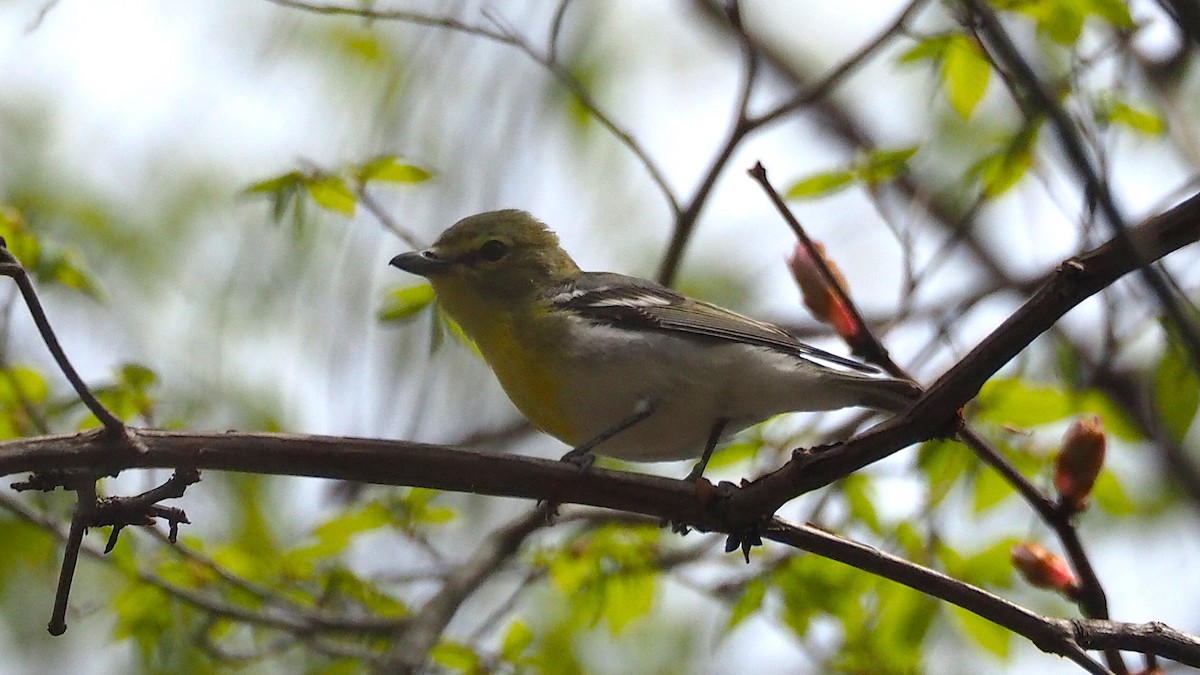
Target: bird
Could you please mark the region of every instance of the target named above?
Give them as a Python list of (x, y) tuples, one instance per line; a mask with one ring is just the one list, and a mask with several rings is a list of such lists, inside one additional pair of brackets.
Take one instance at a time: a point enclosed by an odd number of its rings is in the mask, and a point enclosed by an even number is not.
[(472, 339), (513, 404), (537, 428), (573, 447), (562, 458), (586, 470), (598, 455), (636, 462), (698, 459), (686, 480), (700, 479), (717, 444), (735, 433), (780, 413), (861, 407), (892, 413), (903, 411), (922, 391), (913, 381), (889, 376), (878, 368), (807, 345), (782, 328), (685, 295), (657, 282), (616, 273), (582, 271), (546, 225), (523, 210), (507, 209), (467, 216), (446, 229), (429, 248), (393, 256), (389, 265), (427, 279), (442, 310)]

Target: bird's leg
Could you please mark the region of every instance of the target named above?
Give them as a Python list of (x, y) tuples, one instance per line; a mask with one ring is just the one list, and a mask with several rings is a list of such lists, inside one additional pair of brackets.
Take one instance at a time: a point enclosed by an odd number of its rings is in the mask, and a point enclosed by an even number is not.
[(687, 481), (695, 481), (702, 477), (704, 471), (719, 440), (721, 435), (729, 421), (727, 418), (718, 418), (711, 429), (707, 443), (703, 453), (700, 459), (685, 479)]
[(587, 469), (596, 460), (591, 450), (621, 432), (644, 420), (654, 412), (657, 405), (646, 399), (640, 399), (635, 406), (632, 414), (608, 428), (566, 453), (560, 460), (580, 465), (581, 470)]

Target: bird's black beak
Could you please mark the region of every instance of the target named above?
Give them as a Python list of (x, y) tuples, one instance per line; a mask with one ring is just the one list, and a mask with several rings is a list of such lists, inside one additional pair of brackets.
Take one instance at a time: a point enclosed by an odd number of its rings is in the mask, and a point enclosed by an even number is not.
[(431, 249), (421, 250), (397, 255), (390, 260), (389, 265), (420, 276), (428, 276), (447, 269), (451, 263), (440, 257)]

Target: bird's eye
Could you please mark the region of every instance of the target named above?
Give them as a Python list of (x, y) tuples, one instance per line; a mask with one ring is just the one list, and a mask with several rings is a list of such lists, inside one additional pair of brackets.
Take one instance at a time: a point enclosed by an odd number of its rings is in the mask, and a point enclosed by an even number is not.
[(491, 262), (495, 262), (501, 259), (507, 254), (509, 247), (502, 241), (493, 239), (483, 243), (479, 250), (479, 254), (482, 259)]

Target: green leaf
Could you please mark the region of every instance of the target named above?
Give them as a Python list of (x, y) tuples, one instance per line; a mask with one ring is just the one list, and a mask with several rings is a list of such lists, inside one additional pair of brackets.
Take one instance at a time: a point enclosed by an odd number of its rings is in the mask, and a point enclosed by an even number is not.
[(0, 234), (4, 239), (8, 250), (26, 269), (36, 269), (42, 256), (40, 239), (29, 231), (24, 216), (14, 209), (0, 209)]
[(955, 605), (949, 605), (953, 619), (953, 624), (961, 634), (987, 651), (1003, 659), (1009, 656), (1014, 633), (1010, 630)]
[(261, 193), (272, 194), (295, 189), (305, 183), (306, 177), (302, 172), (296, 171), (292, 171), (287, 173), (260, 181), (251, 185), (243, 190), (243, 194), (250, 194)]
[(985, 468), (977, 473), (974, 480), (973, 503), (974, 513), (980, 514), (998, 505), (1006, 499), (1014, 494), (1014, 490), (998, 472), (989, 468)]
[(1088, 13), (1100, 17), (1115, 27), (1127, 30), (1136, 28), (1136, 24), (1129, 10), (1128, 4), (1123, 0), (1080, 0)]
[(402, 322), (411, 318), (434, 302), (435, 298), (434, 290), (430, 284), (426, 283), (415, 286), (388, 291), (384, 305), (378, 313), (378, 320), (386, 322)]
[[(0, 589), (7, 589), (12, 584), (22, 585), (50, 583), (53, 573), (57, 568), (55, 564), (58, 542), (38, 526), (25, 521), (5, 517), (0, 519), (0, 540), (4, 541), (4, 546), (0, 546)], [(123, 550), (119, 546), (117, 551)]]
[(1075, 2), (1067, 2), (1059, 0), (1041, 3), (1045, 8), (1038, 19), (1038, 30), (1060, 44), (1068, 47), (1076, 44), (1081, 36), (1085, 17), (1084, 13), (1077, 7)]
[(423, 182), (428, 180), (433, 176), (430, 172), (418, 166), (401, 162), (398, 157), (389, 155), (374, 159), (364, 164), (356, 173), (359, 182), (364, 183), (374, 180), (381, 181), (410, 184)]
[(0, 206), (0, 237), (4, 237), (7, 250), (41, 283), (53, 283), (74, 290), (80, 291), (94, 299), (101, 299), (97, 283), (84, 270), (78, 254), (74, 250), (41, 239), (31, 231), (25, 217), (19, 210)]
[(605, 618), (614, 634), (622, 630), (631, 622), (649, 612), (655, 596), (656, 570), (648, 565), (656, 554), (660, 532), (655, 527), (605, 526), (581, 535), (567, 545), (542, 557), (538, 564), (545, 566), (555, 588), (568, 598), (574, 615), (587, 623)]
[(1101, 416), (1106, 433), (1111, 436), (1126, 441), (1139, 441), (1144, 439), (1144, 435), (1139, 427), (1128, 417), (1128, 413), (1123, 406), (1119, 405), (1103, 392), (1099, 390), (1088, 390), (1081, 392), (1073, 392), (1072, 400), (1077, 414), (1088, 412), (1094, 413)]
[(978, 406), (978, 415), (981, 420), (999, 425), (1009, 425), (1022, 428), (1038, 426), (1061, 420), (1077, 411), (1063, 391), (1052, 387), (1027, 384), (1018, 379), (994, 379), (984, 385), (976, 399)]
[(655, 574), (651, 572), (621, 573), (608, 577), (603, 581), (604, 595), (604, 615), (613, 634), (619, 633), (633, 621), (648, 614), (653, 605), (655, 593)]
[(138, 582), (132, 582), (114, 596), (113, 605), (117, 620), (113, 630), (116, 640), (134, 638), (141, 644), (161, 638), (163, 632), (171, 627), (173, 620), (173, 611), (172, 604), (164, 592), (152, 586)]
[(941, 543), (936, 548), (936, 554), (948, 575), (974, 585), (1004, 588), (1011, 587), (1013, 578), (1013, 568), (1010, 557), (1011, 547), (1018, 542), (1015, 538), (1005, 538), (976, 553), (964, 555), (954, 548)]
[(877, 150), (868, 154), (858, 167), (857, 174), (863, 180), (869, 183), (875, 183), (894, 178), (906, 169), (909, 161), (919, 148), (914, 146), (895, 150)]
[(40, 281), (50, 281), (71, 289), (80, 291), (94, 299), (100, 299), (100, 293), (97, 285), (93, 280), (82, 268), (75, 254), (57, 247), (43, 247), (43, 252), (33, 270)]
[(444, 326), (447, 332), (458, 342), (469, 348), (478, 357), (482, 358), (482, 354), (476, 344), (466, 332), (456, 321), (439, 308), (438, 315), (441, 320), (434, 325)]
[(412, 488), (388, 500), (387, 507), (394, 521), (400, 526), (406, 528), (443, 524), (453, 519), (456, 514), (454, 510), (434, 503), (442, 493), (436, 490), (421, 488)]
[(849, 673), (915, 673), (921, 671), (920, 665), (927, 634), (937, 614), (938, 603), (934, 598), (913, 589), (879, 579), (873, 579), (872, 587), (876, 608), (867, 625), (847, 626), (847, 644), (835, 661), (850, 666)]
[(974, 164), (968, 171), (967, 175), (979, 182), (985, 198), (994, 198), (1005, 192), (1018, 183), (1027, 173), (1033, 162), (1033, 152), (1037, 136), (1036, 131), (1027, 129), (1015, 134), (1000, 151), (987, 155)]
[(854, 171), (844, 170), (816, 174), (796, 181), (787, 189), (784, 196), (789, 199), (808, 199), (833, 193), (842, 189), (854, 181), (856, 177)]
[(1112, 100), (1101, 103), (1096, 115), (1103, 121), (1121, 125), (1148, 135), (1162, 135), (1166, 129), (1166, 122), (1162, 117), (1152, 112), (1135, 107), (1122, 101)]
[(263, 180), (244, 189), (242, 193), (246, 195), (265, 194), (271, 198), (272, 206), (272, 220), (280, 224), (290, 208), (294, 208), (294, 214), (298, 225), (302, 218), (302, 203), (300, 199), (301, 191), (306, 180), (306, 175), (298, 171), (293, 171), (282, 175)]
[(828, 615), (848, 627), (866, 624), (867, 618), (863, 595), (869, 591), (872, 584), (870, 577), (855, 569), (831, 560), (812, 555), (794, 557), (774, 573), (772, 581), (783, 602), (783, 622), (799, 636), (806, 635), (813, 620), (823, 614)]
[(873, 486), (867, 476), (861, 473), (856, 473), (848, 476), (840, 482), (840, 488), (848, 504), (850, 516), (854, 519), (864, 524), (872, 531), (877, 533), (881, 532), (881, 526), (873, 500)]
[(563, 106), (572, 130), (578, 134), (584, 134), (590, 130), (594, 121), (594, 113), (589, 104), (581, 95), (590, 97), (592, 92), (602, 90), (610, 70), (606, 62), (593, 54), (577, 53), (568, 58), (567, 70), (576, 87), (556, 87), (551, 91), (555, 97)]
[(390, 52), (387, 43), (382, 40), (380, 31), (371, 30), (365, 26), (358, 26), (352, 27), (341, 24), (330, 30), (326, 37), (333, 47), (346, 54), (354, 57), (369, 65), (385, 63)]
[(49, 385), (41, 373), (26, 366), (13, 366), (0, 373), (0, 406), (6, 407), (18, 405), (23, 400), (33, 403), (45, 402), (49, 395)]
[(953, 34), (940, 34), (921, 39), (912, 47), (903, 53), (897, 60), (901, 63), (913, 63), (924, 60), (941, 61), (949, 45), (954, 38)]
[[(319, 579), (318, 583), (322, 589), (322, 599), (327, 602), (339, 601), (343, 604), (348, 600), (366, 610), (371, 614), (383, 617), (396, 618), (409, 615), (409, 610), (402, 602), (382, 591), (374, 584), (357, 576), (343, 567), (325, 565), (326, 572), (323, 579)], [(316, 576), (316, 572), (309, 572), (301, 576), (289, 578), (304, 579), (311, 579)]]
[(476, 652), (467, 646), (460, 643), (442, 640), (430, 650), (430, 659), (435, 663), (449, 669), (465, 673), (472, 673), (481, 671), (480, 657)]
[(139, 390), (145, 390), (157, 383), (157, 376), (154, 371), (147, 367), (137, 364), (131, 363), (121, 364), (121, 366), (118, 371), (118, 378), (121, 383), (132, 388)]
[(510, 625), (502, 641), (501, 656), (507, 661), (515, 663), (534, 641), (534, 632), (524, 623), (516, 619)]
[(922, 444), (918, 453), (917, 465), (926, 475), (929, 482), (929, 500), (931, 505), (937, 505), (944, 499), (958, 482), (960, 477), (972, 466), (977, 463), (968, 449), (955, 441), (945, 440), (931, 440)]
[(354, 216), (357, 200), (354, 194), (341, 177), (335, 176), (322, 176), (306, 180), (305, 184), (308, 192), (313, 201), (323, 208), (349, 216)]
[(392, 523), (392, 514), (379, 503), (370, 503), (361, 508), (347, 512), (320, 525), (314, 531), (313, 536), (315, 543), (287, 554), (310, 559), (317, 559), (331, 556), (344, 550), (355, 535), (380, 528)]
[(951, 106), (964, 120), (969, 119), (986, 91), (991, 72), (991, 67), (982, 51), (975, 42), (964, 36), (954, 36), (947, 46), (944, 56), (942, 72), (943, 86)]
[(752, 440), (732, 443), (721, 448), (714, 453), (708, 467), (714, 469), (731, 466), (753, 458), (762, 448), (762, 440), (757, 438)]
[(1181, 443), (1194, 422), (1200, 403), (1200, 381), (1188, 358), (1184, 354), (1182, 349), (1169, 345), (1156, 367), (1154, 375), (1154, 405), (1172, 439)]
[(767, 590), (767, 585), (761, 577), (750, 580), (746, 585), (741, 595), (733, 606), (727, 628), (732, 629), (744, 620), (761, 609)]
[(361, 665), (357, 659), (349, 658), (341, 658), (333, 661), (321, 669), (313, 671), (314, 675), (360, 675), (362, 671)]
[(1092, 500), (1097, 507), (1105, 512), (1118, 517), (1125, 517), (1133, 515), (1138, 511), (1138, 507), (1130, 498), (1117, 478), (1112, 471), (1104, 470), (1098, 476), (1091, 493)]

